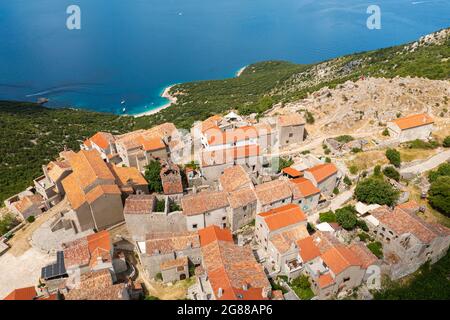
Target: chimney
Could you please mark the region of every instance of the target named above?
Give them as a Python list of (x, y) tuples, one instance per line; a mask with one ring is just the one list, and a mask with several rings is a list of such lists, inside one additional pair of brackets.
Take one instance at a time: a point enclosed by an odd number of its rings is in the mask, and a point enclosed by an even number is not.
[(219, 288), (218, 291), (217, 296), (218, 298), (222, 297), (223, 293), (223, 289), (221, 288)]
[(249, 290), (248, 289), (248, 285), (249, 284), (245, 283), (242, 285), (242, 289), (245, 291)]

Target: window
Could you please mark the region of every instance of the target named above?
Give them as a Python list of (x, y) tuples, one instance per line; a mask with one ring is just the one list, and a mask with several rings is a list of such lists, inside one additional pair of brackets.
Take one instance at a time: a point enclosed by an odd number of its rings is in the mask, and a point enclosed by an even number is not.
[(192, 227), (193, 229), (197, 229), (198, 227), (198, 225), (197, 224), (193, 224)]
[(350, 279), (350, 277), (347, 277), (343, 279), (343, 282), (348, 282)]
[(289, 133), (289, 138), (293, 137), (293, 133)]
[(225, 221), (226, 220), (226, 216), (224, 216), (223, 218), (222, 216), (222, 221)]
[[(247, 210), (247, 206), (245, 206), (247, 205), (243, 206), (243, 210), (246, 211)], [(244, 217), (246, 216), (245, 214)]]
[(182, 266), (178, 266), (177, 269), (178, 272), (180, 272), (184, 271), (184, 267)]

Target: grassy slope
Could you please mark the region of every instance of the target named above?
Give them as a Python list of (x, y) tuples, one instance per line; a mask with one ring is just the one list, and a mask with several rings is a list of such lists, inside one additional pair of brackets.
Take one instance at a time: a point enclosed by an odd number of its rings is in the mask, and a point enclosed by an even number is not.
[[(404, 50), (402, 46), (355, 54), (332, 60), (316, 65), (301, 65), (279, 61), (262, 62), (249, 66), (239, 78), (186, 83), (175, 86), (171, 92), (180, 92), (177, 103), (155, 115), (138, 118), (125, 117), (82, 111), (63, 109), (47, 109), (35, 104), (0, 101), (0, 147), (0, 201), (31, 184), (33, 178), (39, 175), (41, 166), (56, 156), (66, 146), (77, 149), (79, 142), (99, 130), (115, 132), (122, 132), (140, 128), (146, 128), (168, 121), (173, 122), (180, 127), (189, 128), (195, 120), (202, 120), (213, 114), (226, 112), (231, 109), (240, 109), (245, 106), (246, 110), (263, 111), (267, 106), (267, 101), (263, 104), (258, 102), (264, 97), (270, 96), (268, 102), (290, 101), (304, 97), (308, 92), (312, 92), (326, 85), (333, 86), (351, 79), (358, 79), (361, 75), (393, 77), (397, 75), (421, 76), (433, 79), (450, 79), (450, 60), (444, 60), (450, 57), (450, 39), (445, 45), (424, 47), (414, 52), (398, 54)], [(316, 70), (325, 64), (330, 71), (326, 78), (317, 78)]]

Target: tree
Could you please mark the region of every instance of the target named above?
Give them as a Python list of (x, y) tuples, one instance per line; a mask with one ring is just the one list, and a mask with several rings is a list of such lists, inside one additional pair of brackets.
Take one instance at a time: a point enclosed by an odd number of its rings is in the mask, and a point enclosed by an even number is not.
[(305, 118), (307, 123), (309, 124), (313, 124), (315, 123), (315, 119), (313, 115), (310, 111), (306, 110), (305, 113)]
[(6, 233), (10, 230), (16, 225), (17, 225), (17, 221), (14, 217), (13, 215), (8, 213), (2, 216), (4, 217), (0, 218), (0, 235), (2, 235)]
[(437, 170), (431, 171), (428, 176), (429, 182), (431, 183), (437, 180), (439, 177), (444, 176), (450, 176), (450, 163), (444, 163), (440, 165)]
[(290, 158), (286, 159), (282, 157), (280, 157), (279, 160), (279, 171), (283, 170), (285, 168), (290, 167), (293, 163), (294, 165), (294, 161), (291, 159)]
[(381, 167), (380, 165), (376, 165), (374, 169), (374, 176), (379, 177), (381, 176)]
[(331, 223), (336, 222), (336, 216), (333, 211), (330, 210), (330, 211), (319, 213), (319, 220), (321, 223), (326, 222)]
[(398, 181), (400, 180), (400, 173), (392, 166), (388, 166), (390, 167), (386, 167), (383, 171), (383, 174), (387, 177), (395, 180)]
[(448, 136), (444, 139), (443, 144), (443, 145), (445, 148), (449, 148), (450, 146), (450, 136)]
[(430, 204), (433, 208), (446, 215), (450, 217), (450, 176), (440, 176), (431, 184), (430, 189), (428, 195), (428, 199)]
[(357, 200), (369, 204), (376, 204), (392, 206), (398, 199), (399, 195), (399, 191), (394, 188), (388, 183), (384, 180), (372, 177), (369, 177), (359, 182), (355, 189), (355, 195)]
[(386, 152), (386, 156), (390, 163), (396, 167), (400, 167), (401, 161), (401, 157), (399, 152), (395, 149), (388, 149)]
[(162, 192), (163, 189), (160, 175), (161, 169), (161, 165), (159, 161), (152, 160), (146, 168), (145, 175), (145, 177), (149, 184), (149, 188), (150, 192), (158, 192), (156, 193)]
[(352, 184), (352, 182), (348, 176), (346, 175), (343, 180), (343, 181), (347, 186), (351, 186)]
[(356, 165), (351, 165), (349, 168), (350, 173), (353, 175), (357, 174), (359, 169), (358, 168)]
[(351, 230), (354, 229), (357, 224), (357, 217), (355, 208), (352, 206), (346, 206), (337, 210), (336, 211), (336, 220), (343, 228), (347, 230)]
[(27, 222), (32, 223), (35, 221), (35, 217), (32, 215), (26, 218)]
[(382, 133), (383, 136), (390, 136), (389, 131), (387, 128), (385, 128)]

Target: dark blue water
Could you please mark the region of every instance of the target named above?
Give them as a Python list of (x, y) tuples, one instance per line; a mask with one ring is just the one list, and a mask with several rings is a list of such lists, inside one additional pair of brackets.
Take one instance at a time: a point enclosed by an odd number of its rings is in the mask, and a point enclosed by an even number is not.
[[(165, 86), (175, 83), (197, 80), (230, 77), (242, 66), (261, 60), (279, 59), (302, 63), (311, 63), (349, 53), (385, 47), (411, 41), (423, 35), (450, 25), (450, 0), (413, 1), (409, 0), (383, 0), (371, 1), (349, 0), (103, 0), (0, 0), (0, 99), (10, 99), (36, 101), (40, 97), (50, 98), (50, 106), (72, 106), (105, 112), (122, 113), (121, 101), (125, 100), (126, 113), (133, 114), (146, 111), (166, 103), (160, 95)], [(66, 8), (71, 4), (79, 5), (82, 12), (82, 30), (69, 31), (66, 27)], [(367, 8), (371, 4), (378, 4), (382, 11), (382, 30), (370, 30), (366, 28)]]

